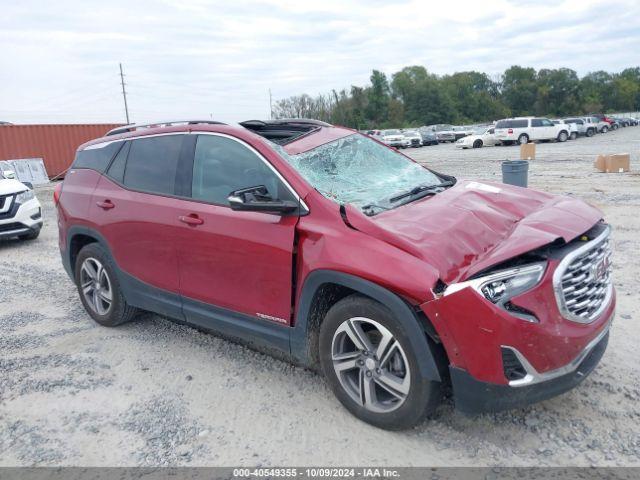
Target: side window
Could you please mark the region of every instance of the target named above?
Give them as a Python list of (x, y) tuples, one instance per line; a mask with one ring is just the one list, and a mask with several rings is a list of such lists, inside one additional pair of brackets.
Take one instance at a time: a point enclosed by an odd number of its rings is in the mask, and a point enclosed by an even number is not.
[(542, 127), (543, 125), (543, 123), (541, 119), (532, 119), (531, 122), (531, 126), (534, 127)]
[(291, 194), (271, 169), (251, 150), (239, 142), (229, 138), (213, 135), (199, 135), (196, 143), (192, 182), (192, 198), (216, 204), (228, 205), (228, 197), (231, 192), (240, 189), (263, 185), (274, 199), (293, 200)]
[(112, 162), (107, 171), (107, 175), (114, 180), (119, 183), (123, 183), (124, 177), (125, 168), (127, 156), (130, 148), (131, 142), (127, 140), (124, 144)]
[(169, 135), (146, 138), (132, 139), (124, 173), (124, 184), (129, 188), (146, 192), (173, 195), (174, 190), (176, 171), (182, 143), (184, 135)]
[(84, 168), (96, 170), (100, 172), (104, 172), (113, 157), (121, 146), (123, 142), (112, 142), (105, 145), (95, 147), (91, 145), (82, 150), (77, 152), (72, 168)]
[(486, 132), (489, 134), (493, 134), (495, 133), (495, 129), (493, 128), (490, 129)]
[(546, 127), (550, 126), (554, 126), (554, 123), (551, 121), (547, 119), (542, 119), (542, 125)]

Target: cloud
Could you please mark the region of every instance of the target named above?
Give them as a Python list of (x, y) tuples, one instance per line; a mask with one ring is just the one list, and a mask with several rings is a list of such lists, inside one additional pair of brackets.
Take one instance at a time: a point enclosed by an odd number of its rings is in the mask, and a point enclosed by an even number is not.
[(513, 64), (545, 68), (570, 67), (582, 74), (596, 70), (618, 71), (638, 63), (635, 48), (640, 38), (640, 5), (635, 0), (515, 1), (406, 2), (329, 0), (314, 2), (283, 0), (220, 2), (197, 0), (82, 2), (63, 0), (52, 3), (29, 1), (4, 5), (0, 23), (0, 120), (25, 123), (46, 122), (122, 122), (124, 118), (117, 63), (124, 65), (131, 116), (134, 121), (211, 116), (228, 122), (269, 116), (269, 88), (276, 99), (305, 92), (315, 94), (367, 83), (371, 70), (375, 68), (390, 74), (404, 66), (419, 64), (438, 75), (471, 69), (496, 74)]

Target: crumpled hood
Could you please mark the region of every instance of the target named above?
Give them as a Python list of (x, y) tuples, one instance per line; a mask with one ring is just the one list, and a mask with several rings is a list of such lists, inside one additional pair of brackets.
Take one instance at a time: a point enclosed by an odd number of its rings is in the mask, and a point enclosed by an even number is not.
[(11, 194), (24, 191), (28, 189), (25, 185), (17, 180), (13, 179), (0, 179), (0, 195), (4, 195)]
[(464, 280), (488, 267), (548, 244), (560, 238), (568, 242), (587, 231), (603, 217), (600, 211), (579, 200), (568, 197), (552, 195), (538, 191), (489, 182), (462, 181), (441, 193), (371, 217), (365, 215), (355, 207), (346, 206), (347, 220), (352, 227), (397, 247), (427, 262), (439, 271), (441, 280), (448, 284)]

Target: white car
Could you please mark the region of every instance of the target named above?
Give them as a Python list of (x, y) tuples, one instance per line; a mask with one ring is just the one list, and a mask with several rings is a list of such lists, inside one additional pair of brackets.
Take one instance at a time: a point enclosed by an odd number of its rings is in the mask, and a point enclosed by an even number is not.
[(471, 148), (480, 148), (484, 146), (494, 146), (500, 144), (500, 143), (495, 134), (495, 130), (494, 126), (489, 128), (484, 128), (476, 129), (473, 134), (467, 136), (460, 139), (456, 142), (456, 147), (464, 149)]
[(402, 132), (402, 133), (405, 138), (407, 147), (421, 147), (423, 139), (420, 133), (414, 130), (406, 130)]
[(388, 146), (402, 148), (406, 148), (407, 143), (403, 134), (399, 130), (395, 129), (389, 129), (387, 130), (382, 130), (380, 133), (380, 141)]
[(562, 119), (553, 119), (552, 121), (555, 125), (559, 125), (561, 124), (566, 126), (569, 130), (569, 139), (574, 140), (578, 137), (579, 133), (579, 131), (578, 126), (574, 123), (569, 123)]
[(556, 140), (560, 142), (565, 142), (569, 137), (569, 130), (565, 124), (556, 125), (550, 120), (546, 118), (536, 117), (518, 117), (500, 120), (496, 123), (495, 128), (496, 138), (502, 143), (509, 145), (515, 143), (524, 144), (531, 141), (550, 140)]
[(11, 171), (0, 172), (0, 238), (17, 237), (22, 240), (32, 240), (38, 237), (41, 228), (43, 223), (41, 206), (32, 189), (14, 178)]
[(596, 126), (587, 122), (586, 122), (584, 118), (567, 118), (562, 121), (568, 124), (574, 124), (576, 127), (579, 135), (584, 135), (588, 137), (591, 137), (597, 133)]

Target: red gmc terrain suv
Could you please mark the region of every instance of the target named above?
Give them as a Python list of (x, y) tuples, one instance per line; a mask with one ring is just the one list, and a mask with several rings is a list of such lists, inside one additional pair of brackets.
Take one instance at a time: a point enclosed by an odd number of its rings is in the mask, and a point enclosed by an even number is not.
[(286, 356), (296, 363), (322, 371), (338, 399), (358, 418), (385, 429), (412, 427), (436, 407), (443, 391), (452, 391), (456, 407), (465, 412), (497, 411), (552, 397), (575, 386), (596, 367), (605, 350), (616, 299), (610, 276), (610, 230), (598, 210), (578, 200), (496, 183), (460, 180), (429, 170), (393, 149), (355, 131), (312, 120), (247, 121), (233, 126), (205, 120), (124, 126), (79, 147), (75, 161), (55, 196), (59, 214), (59, 242), (63, 262), (89, 315), (101, 325), (114, 326), (133, 319), (138, 310), (148, 310)]

